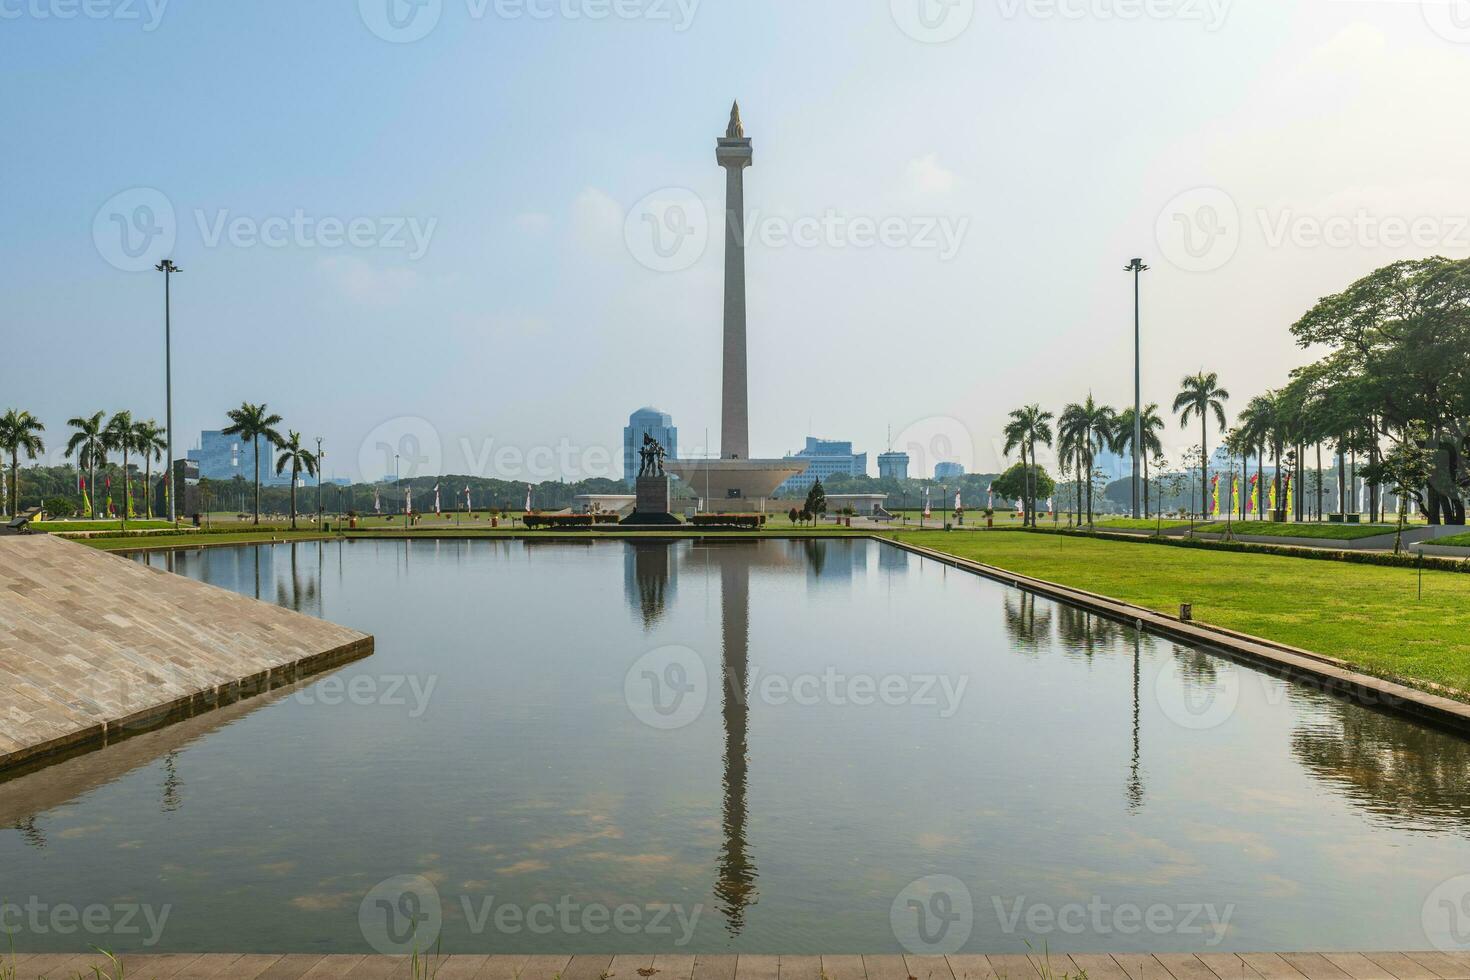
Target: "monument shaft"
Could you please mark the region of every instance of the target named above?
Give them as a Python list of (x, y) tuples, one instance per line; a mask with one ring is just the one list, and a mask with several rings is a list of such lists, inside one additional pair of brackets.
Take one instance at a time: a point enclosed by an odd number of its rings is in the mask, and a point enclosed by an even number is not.
[(749, 445), (745, 239), (745, 214), (743, 188), (743, 170), (752, 164), (751, 143), (739, 125), (738, 106), (732, 114), (731, 128), (718, 144), (717, 160), (727, 173), (725, 229), (725, 286), (724, 301), (721, 457), (725, 459), (746, 459), (750, 458)]

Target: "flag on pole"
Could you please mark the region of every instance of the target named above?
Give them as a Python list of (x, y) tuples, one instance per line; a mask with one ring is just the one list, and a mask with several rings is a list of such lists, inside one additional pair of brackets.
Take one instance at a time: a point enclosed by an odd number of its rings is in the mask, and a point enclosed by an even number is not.
[(532, 510), (532, 486), (527, 483), (526, 491), (525, 512), (529, 514)]
[(1254, 474), (1250, 476), (1249, 487), (1249, 492), (1246, 499), (1246, 511), (1247, 515), (1253, 514), (1258, 510), (1259, 500), (1259, 474)]
[(1240, 500), (1240, 479), (1239, 475), (1232, 472), (1232, 482), (1230, 500), (1230, 507), (1231, 513), (1234, 513)]
[(1047, 501), (1047, 513), (1050, 517), (1053, 513), (1053, 498), (1049, 497)]
[(91, 506), (86, 481), (84, 477), (79, 477), (79, 484), (81, 492), (81, 511), (83, 515), (91, 515)]
[(925, 486), (925, 499), (924, 504), (923, 517), (927, 518), (932, 516), (929, 497), (929, 487)]
[(960, 491), (957, 490), (955, 495), (954, 508), (955, 512), (959, 512), (963, 510), (963, 506)]
[(405, 513), (409, 515), (413, 515), (412, 494), (411, 486), (405, 488)]
[(436, 484), (434, 491), (434, 510), (436, 515), (442, 515), (440, 495), (440, 485)]
[(1288, 473), (1286, 478), (1285, 491), (1286, 501), (1285, 508), (1289, 515), (1294, 512), (1294, 491), (1292, 478), (1294, 474)]
[(1212, 476), (1212, 495), (1210, 516), (1215, 517), (1220, 513), (1220, 477), (1218, 473)]
[(381, 514), (381, 500), (379, 491), (375, 486), (374, 493), (374, 510), (375, 514)]
[(987, 510), (994, 510), (994, 502), (993, 483), (987, 488)]
[(115, 516), (112, 498), (110, 476), (105, 478), (106, 492), (105, 510), (109, 517)]
[(471, 502), (471, 488), (467, 485), (464, 490), (465, 498), (466, 512), (470, 514), (473, 510)]
[(1270, 484), (1268, 492), (1270, 509), (1273, 513), (1277, 510), (1277, 494), (1276, 483), (1273, 479)]

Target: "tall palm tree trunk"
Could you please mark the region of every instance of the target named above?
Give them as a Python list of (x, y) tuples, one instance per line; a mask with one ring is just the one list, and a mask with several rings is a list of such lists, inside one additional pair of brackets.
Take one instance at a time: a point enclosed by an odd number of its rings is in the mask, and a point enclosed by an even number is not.
[(1317, 521), (1321, 522), (1323, 518), (1323, 475), (1321, 451), (1321, 443), (1319, 439), (1315, 445), (1317, 478), (1316, 483), (1316, 499)]
[(1144, 479), (1143, 482), (1143, 503), (1144, 507), (1143, 516), (1145, 520), (1149, 517), (1150, 502), (1149, 491), (1149, 473), (1147, 456), (1142, 454)]
[(253, 523), (258, 527), (260, 520), (260, 471), (259, 448), (259, 435), (253, 440), (254, 456), (254, 488), (253, 511)]
[(1207, 443), (1207, 421), (1206, 410), (1203, 405), (1200, 410), (1202, 436), (1201, 449), (1201, 481), (1202, 505), (1200, 513), (1203, 520), (1209, 511), (1208, 463), (1209, 457)]
[(297, 529), (297, 496), (298, 468), (299, 464), (293, 459), (290, 500), (291, 500), (291, 527), (293, 531)]

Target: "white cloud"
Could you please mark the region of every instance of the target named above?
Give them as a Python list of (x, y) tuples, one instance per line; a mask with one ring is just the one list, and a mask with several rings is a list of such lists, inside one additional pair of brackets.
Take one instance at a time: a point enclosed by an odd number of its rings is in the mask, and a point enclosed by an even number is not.
[(958, 179), (954, 172), (946, 168), (938, 162), (937, 154), (932, 153), (910, 161), (906, 169), (906, 180), (910, 192), (925, 195), (946, 193), (954, 189)]
[(316, 266), (329, 288), (343, 300), (361, 305), (379, 305), (399, 303), (422, 285), (423, 279), (417, 270), (396, 266), (379, 267), (360, 257), (341, 255), (322, 258)]

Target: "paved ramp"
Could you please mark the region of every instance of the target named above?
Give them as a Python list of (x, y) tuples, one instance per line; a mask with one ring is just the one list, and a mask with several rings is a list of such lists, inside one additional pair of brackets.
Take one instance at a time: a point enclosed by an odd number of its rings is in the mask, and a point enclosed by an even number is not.
[(371, 654), (374, 642), (370, 636), (47, 535), (0, 537), (0, 776), (49, 756), (103, 744), (267, 691), (305, 676)]

